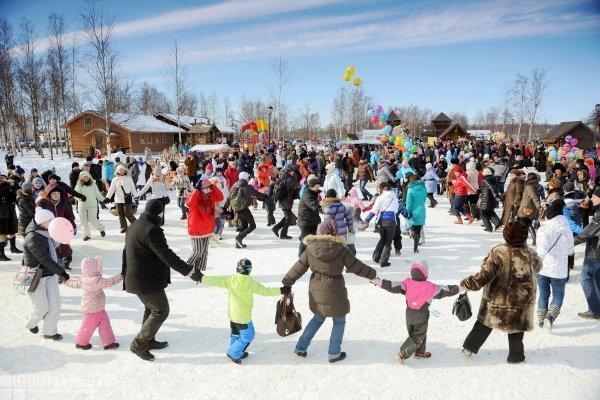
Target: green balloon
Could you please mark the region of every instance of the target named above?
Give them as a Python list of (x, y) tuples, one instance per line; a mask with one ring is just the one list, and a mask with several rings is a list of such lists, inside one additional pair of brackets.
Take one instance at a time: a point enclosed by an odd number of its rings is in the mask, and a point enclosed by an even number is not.
[(389, 138), (389, 142), (395, 143), (394, 142), (396, 141), (396, 137), (394, 136), (390, 136)]
[(418, 152), (418, 147), (417, 145), (413, 145), (411, 151), (412, 149), (413, 154), (415, 152)]

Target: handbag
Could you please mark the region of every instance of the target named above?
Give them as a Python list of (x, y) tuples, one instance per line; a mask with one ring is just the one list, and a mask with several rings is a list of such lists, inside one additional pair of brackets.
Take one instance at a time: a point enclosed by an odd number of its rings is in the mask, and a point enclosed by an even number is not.
[(470, 301), (466, 293), (463, 293), (458, 296), (453, 305), (452, 314), (457, 316), (460, 321), (465, 321), (469, 319), (472, 315), (472, 311)]
[(43, 269), (38, 265), (38, 267), (32, 267), (21, 265), (15, 276), (13, 280), (13, 284), (18, 293), (23, 295), (27, 293), (33, 293), (37, 288), (40, 280), (42, 276)]
[(124, 195), (124, 203), (130, 205), (133, 203), (133, 195), (130, 193), (126, 193), (121, 185), (121, 190), (123, 191)]
[(534, 210), (535, 209), (531, 208), (524, 207), (523, 210), (523, 215), (528, 218), (532, 218), (534, 215)]
[(284, 295), (277, 303), (275, 321), (277, 334), (283, 337), (288, 336), (301, 330), (302, 328), (302, 323), (301, 314), (296, 311), (293, 301), (293, 296)]

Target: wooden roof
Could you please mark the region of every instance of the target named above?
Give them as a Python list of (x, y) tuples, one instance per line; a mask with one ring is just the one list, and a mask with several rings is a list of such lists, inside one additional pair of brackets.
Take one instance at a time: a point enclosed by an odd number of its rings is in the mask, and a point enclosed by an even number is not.
[(398, 117), (396, 113), (392, 110), (388, 115), (387, 121), (390, 122), (401, 122), (400, 118)]
[(570, 121), (566, 122), (562, 122), (546, 134), (542, 134), (539, 138), (546, 140), (557, 140), (564, 136), (569, 134), (578, 127), (582, 127), (589, 132), (590, 135), (595, 135), (597, 139), (600, 138), (600, 135), (592, 129), (587, 126), (581, 121)]
[(442, 112), (430, 122), (451, 122), (451, 120), (447, 115)]
[(200, 123), (192, 125), (188, 132), (188, 133), (193, 134), (193, 133), (204, 134), (210, 132), (211, 130), (215, 130), (218, 131), (218, 130), (214, 124), (207, 124)]
[(445, 136), (455, 132), (456, 130), (461, 135), (459, 136), (469, 137), (467, 138), (473, 137), (458, 123), (453, 123), (438, 137), (438, 140), (442, 140)]

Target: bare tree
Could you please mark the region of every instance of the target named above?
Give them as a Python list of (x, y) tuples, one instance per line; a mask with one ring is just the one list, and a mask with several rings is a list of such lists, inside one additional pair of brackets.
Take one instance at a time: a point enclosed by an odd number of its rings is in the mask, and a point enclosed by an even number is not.
[(18, 139), (16, 133), (19, 120), (15, 107), (17, 85), (15, 76), (16, 72), (15, 59), (14, 55), (11, 51), (14, 45), (12, 30), (6, 18), (0, 17), (0, 125), (2, 129), (2, 135), (4, 143), (7, 149), (17, 148), (22, 151), (21, 147), (17, 145)]
[(300, 135), (305, 138), (307, 138), (313, 134), (316, 134), (320, 127), (320, 116), (318, 112), (312, 112), (308, 103), (303, 108), (299, 113), (298, 118), (298, 124), (301, 130)]
[(349, 95), (345, 87), (341, 87), (338, 91), (337, 95), (334, 99), (331, 110), (331, 114), (332, 126), (335, 138), (341, 139), (345, 127), (349, 126), (347, 118), (348, 114), (348, 105)]
[(179, 114), (184, 115), (193, 116), (197, 114), (198, 106), (198, 98), (191, 92), (184, 92), (181, 100)]
[(416, 105), (411, 104), (408, 106), (393, 107), (394, 111), (400, 119), (408, 125), (415, 135), (418, 134), (422, 134), (425, 126), (434, 118), (434, 113), (431, 109), (427, 108), (423, 108)]
[(547, 92), (548, 83), (547, 74), (547, 70), (538, 67), (532, 70), (530, 79), (529, 80), (529, 92), (527, 97), (529, 98), (530, 104), (528, 108), (529, 114), (529, 137), (531, 137), (533, 129), (540, 107)]
[(509, 86), (507, 86), (504, 91), (500, 114), (501, 114), (502, 124), (501, 131), (506, 133), (506, 128), (509, 122), (513, 117), (511, 112), (511, 108), (513, 96), (512, 88)]
[(110, 157), (112, 150), (110, 140), (110, 122), (111, 116), (115, 111), (115, 92), (117, 88), (117, 75), (116, 70), (117, 54), (112, 45), (113, 35), (115, 24), (115, 19), (114, 15), (107, 15), (103, 9), (97, 6), (96, 1), (91, 1), (86, 9), (80, 13), (84, 32), (91, 51), (87, 54), (88, 62), (88, 71), (97, 92), (98, 108), (103, 112), (105, 120), (105, 131), (108, 157)]
[(174, 101), (177, 122), (177, 126), (179, 130), (178, 139), (179, 137), (179, 143), (182, 143), (182, 137), (180, 123), (181, 108), (180, 106), (185, 92), (185, 88), (187, 77), (187, 73), (185, 65), (183, 63), (183, 55), (176, 40), (170, 52), (163, 75), (168, 86)]
[(512, 92), (513, 105), (517, 122), (518, 122), (517, 139), (519, 139), (525, 119), (528, 114), (529, 100), (529, 92), (528, 88), (529, 84), (529, 79), (525, 76), (517, 73), (517, 77), (513, 83)]
[(214, 92), (209, 96), (207, 98), (207, 111), (205, 115), (214, 121), (216, 120), (218, 115), (219, 101), (216, 93)]
[(469, 126), (469, 119), (465, 113), (461, 112), (451, 112), (449, 116), (453, 122), (459, 123), (463, 128), (467, 129)]
[(223, 98), (222, 118), (221, 118), (223, 122), (228, 127), (231, 123), (230, 119), (233, 118), (231, 102), (227, 96)]
[(493, 131), (495, 131), (500, 117), (500, 112), (498, 108), (493, 106), (492, 106), (486, 111), (485, 116), (485, 124), (487, 128)]
[(161, 92), (156, 88), (150, 85), (146, 82), (144, 82), (139, 90), (135, 99), (136, 109), (138, 113), (146, 115), (154, 115), (158, 113), (170, 113), (171, 108), (165, 94)]
[[(282, 99), (283, 89), (288, 82), (291, 76), (289, 69), (289, 65), (287, 59), (280, 57), (271, 60), (271, 64), (272, 68), (276, 75), (276, 92), (275, 96), (276, 102), (276, 119), (277, 140), (279, 143), (281, 136), (281, 123)], [(269, 129), (272, 130), (270, 126)]]
[(22, 92), (25, 106), (28, 114), (31, 119), (33, 130), (33, 137), (36, 148), (41, 157), (44, 157), (43, 152), (39, 144), (39, 135), (41, 134), (42, 92), (45, 78), (43, 69), (44, 65), (43, 60), (35, 53), (35, 41), (33, 25), (28, 19), (23, 18), (20, 25), (21, 31), (19, 36), (20, 60), (18, 67), (18, 76), (19, 86)]

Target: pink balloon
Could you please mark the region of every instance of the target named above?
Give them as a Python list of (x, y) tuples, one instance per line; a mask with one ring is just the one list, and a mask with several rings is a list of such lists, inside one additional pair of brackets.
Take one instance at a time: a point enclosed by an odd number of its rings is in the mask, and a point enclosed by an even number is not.
[(578, 143), (578, 139), (576, 138), (572, 138), (570, 142), (570, 143), (572, 146), (576, 146)]
[(71, 241), (74, 235), (74, 230), (72, 225), (70, 221), (66, 219), (61, 217), (57, 217), (52, 220), (49, 225), (48, 230), (50, 235), (52, 239), (62, 244), (70, 244)]

